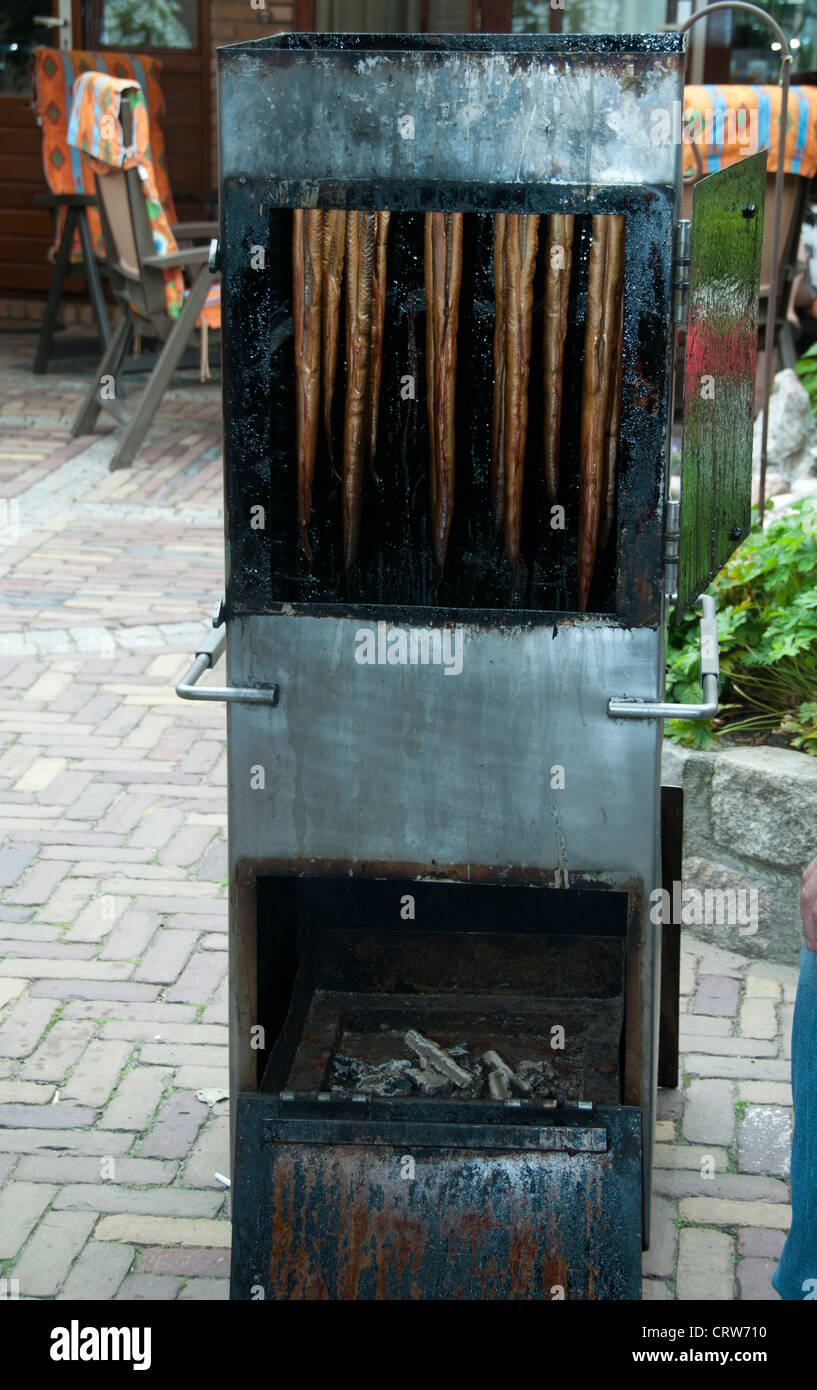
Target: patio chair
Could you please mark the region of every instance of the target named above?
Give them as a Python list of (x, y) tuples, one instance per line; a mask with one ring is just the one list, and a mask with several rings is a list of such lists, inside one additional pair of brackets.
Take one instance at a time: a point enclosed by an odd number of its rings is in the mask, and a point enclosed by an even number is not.
[(144, 94), (150, 122), (150, 145), (159, 197), (169, 222), (180, 240), (215, 235), (215, 223), (178, 224), (167, 172), (162, 122), (164, 103), (160, 84), (161, 62), (146, 55), (35, 47), (31, 62), (33, 106), (42, 134), (43, 167), (49, 192), (35, 196), (35, 203), (53, 210), (56, 235), (51, 255), (55, 263), (32, 371), (45, 373), (53, 352), (53, 341), (67, 277), (77, 275), (85, 279), (102, 346), (108, 347), (111, 335), (103, 288), (105, 250), (95, 191), (94, 171), (85, 152), (68, 146), (68, 123), (74, 84), (85, 72), (96, 71), (138, 82)]
[[(147, 111), (139, 84), (94, 73), (84, 75), (77, 86), (69, 133), (72, 143), (89, 151), (96, 180), (99, 211), (111, 287), (121, 307), (123, 316), (106, 350), (72, 427), (73, 436), (91, 432), (103, 408), (125, 427), (110, 465), (111, 469), (129, 466), (140, 448), (172, 376), (190, 342), (198, 330), (202, 380), (209, 376), (207, 357), (210, 332), (220, 328), (220, 289), (208, 268), (209, 244), (180, 249), (159, 202), (147, 135)], [(131, 412), (124, 402), (119, 381), (123, 363), (135, 334), (155, 338), (162, 348), (135, 409)], [(183, 283), (182, 268), (198, 269), (189, 288)]]

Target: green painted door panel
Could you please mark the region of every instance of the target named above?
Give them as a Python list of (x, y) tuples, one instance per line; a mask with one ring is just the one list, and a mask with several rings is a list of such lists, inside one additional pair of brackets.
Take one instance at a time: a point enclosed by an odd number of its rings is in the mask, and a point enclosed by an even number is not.
[(699, 181), (693, 198), (692, 241), (684, 390), (684, 426), (681, 490), (681, 532), (677, 620), (707, 587), (746, 535), (750, 525), (754, 397), (757, 350), (758, 301), (766, 172), (765, 150)]

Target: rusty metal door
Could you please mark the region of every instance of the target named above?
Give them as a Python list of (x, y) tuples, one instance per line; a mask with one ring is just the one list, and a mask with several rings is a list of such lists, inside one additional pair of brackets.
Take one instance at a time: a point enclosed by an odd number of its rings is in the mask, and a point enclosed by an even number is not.
[(693, 197), (692, 240), (684, 389), (684, 429), (681, 489), (681, 532), (677, 616), (679, 621), (690, 604), (704, 591), (748, 532), (750, 524), (753, 423), (757, 344), (758, 301), (766, 176), (766, 151), (762, 151), (698, 182)]
[[(234, 1180), (236, 1205), (254, 1217), (234, 1226), (231, 1296), (235, 1299), (320, 1300), (638, 1300), (641, 1296), (641, 1113), (632, 1107), (573, 1113), (562, 1122), (541, 1112), (510, 1111), (507, 1121), (482, 1122), (481, 1103), (456, 1107), (471, 1113), (467, 1122), (429, 1121), (430, 1107), (421, 1103), (366, 1102), (357, 1106), (366, 1116), (349, 1119), (355, 1104), (239, 1096)], [(380, 1118), (391, 1111), (400, 1119)]]

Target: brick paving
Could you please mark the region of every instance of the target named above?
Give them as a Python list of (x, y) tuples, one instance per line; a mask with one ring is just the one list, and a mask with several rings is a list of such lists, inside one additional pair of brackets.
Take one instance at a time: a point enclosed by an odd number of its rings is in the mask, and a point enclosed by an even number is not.
[[(0, 1276), (18, 1280), (23, 1299), (216, 1300), (229, 1296), (229, 1195), (215, 1175), (229, 1173), (227, 1101), (225, 762), (223, 708), (181, 703), (172, 692), (224, 582), (218, 386), (173, 385), (134, 468), (110, 474), (108, 423), (91, 438), (71, 440), (69, 425), (86, 380), (76, 363), (40, 378), (32, 376), (33, 336), (0, 336), (0, 579), (4, 592), (0, 639)], [(770, 1282), (790, 1218), (787, 1168), (791, 1129), (789, 1040), (796, 971), (707, 945), (686, 934), (682, 983), (682, 1086), (659, 1094), (652, 1247), (643, 1260), (645, 1299), (753, 1300), (775, 1298)]]
[[(790, 1035), (797, 971), (791, 967), (762, 962), (706, 944), (685, 932), (683, 946), (681, 1000), (681, 1084), (676, 1091), (659, 1091), (653, 1194), (653, 1239), (643, 1263), (645, 1299), (748, 1301), (777, 1299), (771, 1280), (791, 1218), (788, 1160), (791, 1140)], [(792, 930), (796, 930), (797, 904), (793, 904)]]
[(19, 1280), (19, 1297), (50, 1299), (219, 1299), (229, 1294), (229, 1194), (214, 1174), (229, 1174), (227, 1111), (225, 765), (223, 709), (179, 702), (172, 691), (223, 587), (219, 386), (173, 385), (135, 468), (110, 474), (108, 422), (91, 438), (72, 440), (69, 425), (85, 385), (82, 374), (64, 365), (44, 378), (29, 373), (34, 339), (10, 334), (0, 340), (0, 577), (4, 593), (0, 648), (0, 1275)]

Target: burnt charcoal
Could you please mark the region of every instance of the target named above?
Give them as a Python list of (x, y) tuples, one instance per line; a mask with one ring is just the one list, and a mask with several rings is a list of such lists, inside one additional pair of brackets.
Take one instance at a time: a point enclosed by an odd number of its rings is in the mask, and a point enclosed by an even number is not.
[(488, 1076), (488, 1090), (491, 1097), (497, 1100), (507, 1100), (510, 1096), (510, 1087), (503, 1072), (498, 1069), (493, 1069)]
[(464, 1042), (446, 1049), (413, 1029), (405, 1034), (406, 1043), (415, 1056), (411, 1058), (396, 1058), (377, 1064), (340, 1053), (334, 1055), (330, 1065), (330, 1089), (336, 1093), (356, 1092), (384, 1097), (414, 1095), (440, 1099), (491, 1099), (504, 1101), (515, 1095), (527, 1098), (552, 1099), (555, 1095), (556, 1072), (550, 1059), (523, 1059), (514, 1069), (492, 1048), (481, 1054), (471, 1052)]
[[(492, 1095), (496, 1095), (496, 1098), (507, 1098), (512, 1091), (519, 1095), (530, 1096), (532, 1092), (530, 1084), (511, 1069), (496, 1051), (490, 1050), (484, 1053), (482, 1059), (489, 1072), (488, 1080)], [(504, 1097), (499, 1097), (491, 1083), (492, 1076), (496, 1074), (501, 1076), (505, 1093)]]
[(406, 1073), (418, 1091), (424, 1094), (432, 1095), (442, 1098), (449, 1098), (455, 1090), (453, 1083), (440, 1073), (436, 1073), (430, 1068), (418, 1068), (410, 1067)]
[(349, 1090), (355, 1090), (364, 1065), (357, 1059), (348, 1057), (337, 1052), (332, 1058), (330, 1069), (330, 1089)]
[(411, 1094), (413, 1089), (410, 1081), (405, 1074), (401, 1075), (371, 1073), (363, 1078), (357, 1089), (362, 1093), (387, 1097), (391, 1096)]
[(440, 1046), (415, 1030), (410, 1028), (403, 1037), (407, 1046), (427, 1065), (448, 1078), (459, 1088), (468, 1087), (472, 1076), (462, 1067)]
[(392, 1061), (376, 1066), (367, 1068), (358, 1082), (358, 1088), (361, 1092), (385, 1096), (410, 1094), (413, 1089), (407, 1075), (411, 1063), (406, 1059)]
[(396, 1059), (376, 1066), (358, 1059), (348, 1057), (336, 1053), (332, 1060), (330, 1079), (331, 1089), (335, 1091), (352, 1091), (385, 1096), (411, 1094), (412, 1085), (406, 1074), (411, 1065), (408, 1059)]
[(554, 1095), (554, 1084), (556, 1080), (556, 1074), (552, 1063), (548, 1059), (532, 1060), (527, 1059), (519, 1062), (516, 1072), (520, 1080), (529, 1087), (529, 1093), (536, 1097), (549, 1097)]
[(484, 1077), (485, 1069), (482, 1059), (478, 1054), (472, 1054), (465, 1044), (459, 1044), (454, 1047), (446, 1049), (449, 1055), (476, 1080), (480, 1080)]

